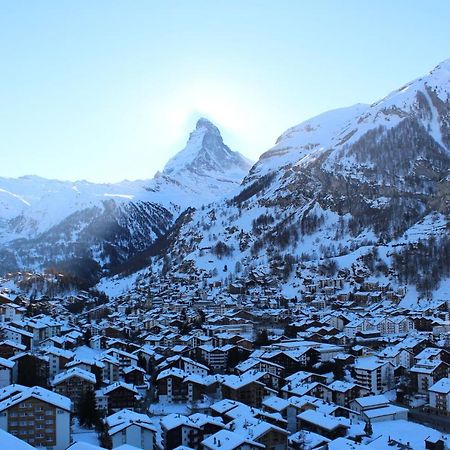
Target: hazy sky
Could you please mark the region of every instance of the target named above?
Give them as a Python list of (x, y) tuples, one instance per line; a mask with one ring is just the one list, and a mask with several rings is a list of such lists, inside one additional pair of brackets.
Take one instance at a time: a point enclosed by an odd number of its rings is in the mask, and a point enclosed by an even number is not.
[(255, 160), (287, 128), (323, 111), (360, 102), (373, 102), (404, 83), (424, 74), (450, 55), (450, 1), (376, 0), (339, 1), (161, 0), (51, 0), (0, 0), (0, 176), (38, 175), (51, 178), (113, 181), (151, 177), (174, 154), (182, 148), (198, 117), (206, 116), (221, 128), (226, 144)]

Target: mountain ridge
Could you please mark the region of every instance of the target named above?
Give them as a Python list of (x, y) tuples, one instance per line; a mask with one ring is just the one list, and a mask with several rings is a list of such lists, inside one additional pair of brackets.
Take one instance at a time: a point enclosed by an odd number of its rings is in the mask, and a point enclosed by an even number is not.
[[(226, 284), (236, 279), (245, 284), (246, 274), (259, 268), (270, 273), (279, 284), (280, 291), (294, 293), (301, 287), (300, 266), (307, 273), (328, 261), (346, 270), (362, 265), (368, 254), (378, 253), (380, 267), (385, 267), (383, 277), (398, 285), (392, 274), (399, 270), (395, 247), (412, 245), (412, 259), (425, 257), (415, 255), (415, 249), (424, 246), (429, 249), (429, 255), (437, 254), (440, 243), (446, 248), (445, 229), (449, 227), (450, 189), (450, 80), (449, 61), (445, 61), (427, 75), (411, 82), (371, 105), (358, 105), (325, 113), (291, 128), (281, 135), (274, 147), (263, 154), (244, 179), (239, 192), (225, 200), (194, 211), (162, 251), (160, 259), (153, 258), (153, 274), (182, 271), (192, 275), (202, 273), (214, 282)], [(422, 286), (426, 285), (425, 263), (413, 278)], [(446, 267), (442, 254), (434, 261), (430, 255), (427, 265), (435, 268), (438, 260)], [(437, 228), (421, 225), (430, 223), (442, 224)]]
[[(61, 264), (66, 259), (89, 258), (99, 265), (98, 273), (104, 269), (110, 271), (137, 252), (141, 252), (169, 229), (178, 215), (187, 207), (212, 201), (239, 185), (246, 173), (241, 164), (247, 164), (247, 160), (238, 153), (232, 151), (224, 144), (218, 128), (208, 121), (208, 132), (205, 137), (213, 131), (214, 137), (207, 150), (224, 150), (237, 158), (230, 165), (226, 155), (215, 152), (219, 163), (221, 157), (226, 170), (216, 171), (206, 167), (202, 173), (191, 175), (192, 169), (188, 164), (178, 164), (178, 169), (172, 177), (164, 173), (150, 180), (124, 181), (117, 183), (94, 183), (86, 181), (72, 181), (50, 180), (34, 175), (17, 178), (0, 178), (0, 205), (4, 207), (0, 212), (0, 240), (4, 247), (0, 253), (0, 267), (4, 272), (16, 269), (42, 269), (49, 265)], [(194, 158), (204, 152), (203, 143), (196, 147), (191, 145), (190, 150)], [(191, 134), (206, 126), (205, 119), (200, 119), (197, 128)]]

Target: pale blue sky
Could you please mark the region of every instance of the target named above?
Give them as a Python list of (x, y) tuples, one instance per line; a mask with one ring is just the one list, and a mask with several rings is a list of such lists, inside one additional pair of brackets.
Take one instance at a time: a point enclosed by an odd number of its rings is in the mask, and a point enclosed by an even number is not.
[(110, 181), (151, 177), (174, 154), (183, 147), (190, 130), (199, 116), (208, 117), (220, 127), (229, 146), (253, 159), (272, 146), (276, 138), (287, 128), (323, 111), (360, 102), (372, 102), (408, 81), (424, 74), (450, 55), (450, 1), (379, 0), (375, 1), (201, 0), (160, 1), (118, 0), (0, 0), (0, 176), (38, 175), (53, 178)]

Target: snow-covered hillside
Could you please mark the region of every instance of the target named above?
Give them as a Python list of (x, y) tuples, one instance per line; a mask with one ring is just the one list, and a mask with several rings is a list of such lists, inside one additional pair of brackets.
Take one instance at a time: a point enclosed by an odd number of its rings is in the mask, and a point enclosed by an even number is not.
[(205, 119), (200, 119), (190, 136), (185, 148), (168, 162), (162, 173), (158, 173), (153, 179), (123, 182), (111, 184), (99, 184), (82, 181), (75, 182), (44, 179), (36, 176), (26, 176), (18, 178), (0, 178), (0, 243), (4, 244), (0, 252), (0, 266), (3, 271), (23, 268), (38, 269), (49, 265), (79, 258), (90, 259), (103, 268), (118, 266), (136, 253), (141, 252), (167, 231), (181, 212), (188, 207), (214, 201), (238, 189), (252, 164), (237, 152), (233, 152), (224, 144), (218, 128)]
[[(257, 268), (278, 281), (284, 290), (295, 292), (300, 289), (299, 274), (322, 267), (322, 272), (365, 268), (369, 259), (378, 268), (377, 275), (395, 284), (415, 282), (423, 293), (435, 289), (448, 275), (447, 247), (449, 243), (445, 233), (449, 226), (450, 172), (450, 59), (439, 65), (429, 74), (408, 84), (372, 105), (358, 105), (325, 113), (290, 129), (281, 135), (273, 148), (263, 154), (244, 180), (238, 193), (205, 209), (190, 212), (177, 233), (167, 240), (159, 266), (163, 271), (196, 273), (199, 269), (218, 281), (239, 280), (245, 284), (245, 278)], [(407, 271), (416, 273), (409, 277), (402, 268), (405, 251), (411, 252), (411, 260), (415, 261)], [(437, 272), (432, 283), (427, 281), (426, 265)], [(433, 228), (422, 224), (441, 224)]]

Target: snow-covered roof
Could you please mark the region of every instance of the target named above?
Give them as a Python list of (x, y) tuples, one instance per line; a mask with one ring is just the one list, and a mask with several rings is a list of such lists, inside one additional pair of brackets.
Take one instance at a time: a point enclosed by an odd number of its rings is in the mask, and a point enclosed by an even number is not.
[(384, 395), (380, 394), (381, 395), (373, 395), (354, 399), (355, 402), (359, 404), (362, 408), (368, 408), (382, 405), (386, 405), (390, 403), (389, 399)]
[(68, 359), (72, 359), (75, 355), (75, 353), (69, 350), (62, 349), (54, 346), (50, 346), (52, 347), (47, 347), (44, 349), (44, 353), (62, 357)]
[(248, 444), (255, 447), (261, 448), (265, 448), (265, 445), (259, 443), (248, 438), (242, 434), (233, 432), (228, 430), (220, 430), (220, 431), (210, 436), (202, 441), (202, 445), (206, 448), (212, 450), (232, 450), (237, 448), (244, 444)]
[(297, 415), (297, 417), (308, 422), (316, 425), (324, 429), (331, 431), (339, 427), (343, 427), (350, 428), (345, 424), (339, 418), (332, 416), (326, 414), (318, 411), (312, 410), (307, 410)]
[(10, 369), (14, 367), (15, 363), (15, 362), (8, 359), (7, 359), (0, 357), (0, 366), (2, 366)]
[(402, 412), (406, 412), (409, 410), (395, 405), (389, 405), (379, 408), (375, 408), (364, 411), (364, 414), (367, 418), (372, 419), (380, 417), (388, 416)]
[(127, 409), (123, 409), (109, 416), (105, 419), (108, 427), (108, 434), (111, 436), (119, 432), (132, 425), (137, 425), (151, 431), (156, 432), (156, 428), (154, 426), (150, 418), (145, 414), (141, 414)]
[(255, 382), (260, 383), (259, 381), (265, 374), (264, 372), (252, 371), (248, 371), (238, 376), (236, 375), (229, 375), (225, 376), (222, 384), (232, 389), (239, 389), (251, 383)]
[(33, 450), (36, 448), (22, 440), (16, 437), (4, 430), (0, 428), (0, 448), (4, 449), (19, 450)]
[(67, 450), (107, 450), (103, 447), (100, 447), (100, 446), (85, 442), (81, 441), (74, 443), (67, 448)]
[(448, 378), (442, 378), (431, 386), (429, 389), (429, 391), (437, 393), (448, 394), (450, 393), (450, 379)]
[(265, 406), (273, 410), (277, 411), (281, 411), (288, 407), (291, 404), (288, 400), (281, 398), (277, 396), (271, 396), (265, 398), (262, 403), (264, 407)]
[(119, 388), (123, 388), (131, 391), (136, 394), (138, 394), (138, 392), (136, 388), (132, 385), (124, 382), (119, 381), (109, 385), (101, 390), (103, 394), (108, 394)]
[(51, 385), (56, 386), (64, 381), (73, 377), (77, 377), (94, 384), (96, 383), (96, 376), (92, 373), (77, 367), (75, 367), (60, 373), (55, 376)]
[(358, 358), (355, 363), (354, 366), (355, 370), (361, 369), (360, 370), (372, 371), (377, 369), (387, 363), (385, 362), (380, 361), (375, 357), (365, 357), (363, 358)]
[(0, 411), (3, 411), (30, 398), (34, 398), (42, 401), (64, 410), (69, 411), (71, 410), (71, 400), (64, 396), (60, 395), (48, 390), (41, 387), (35, 386), (36, 387), (31, 387), (4, 400), (0, 402)]

